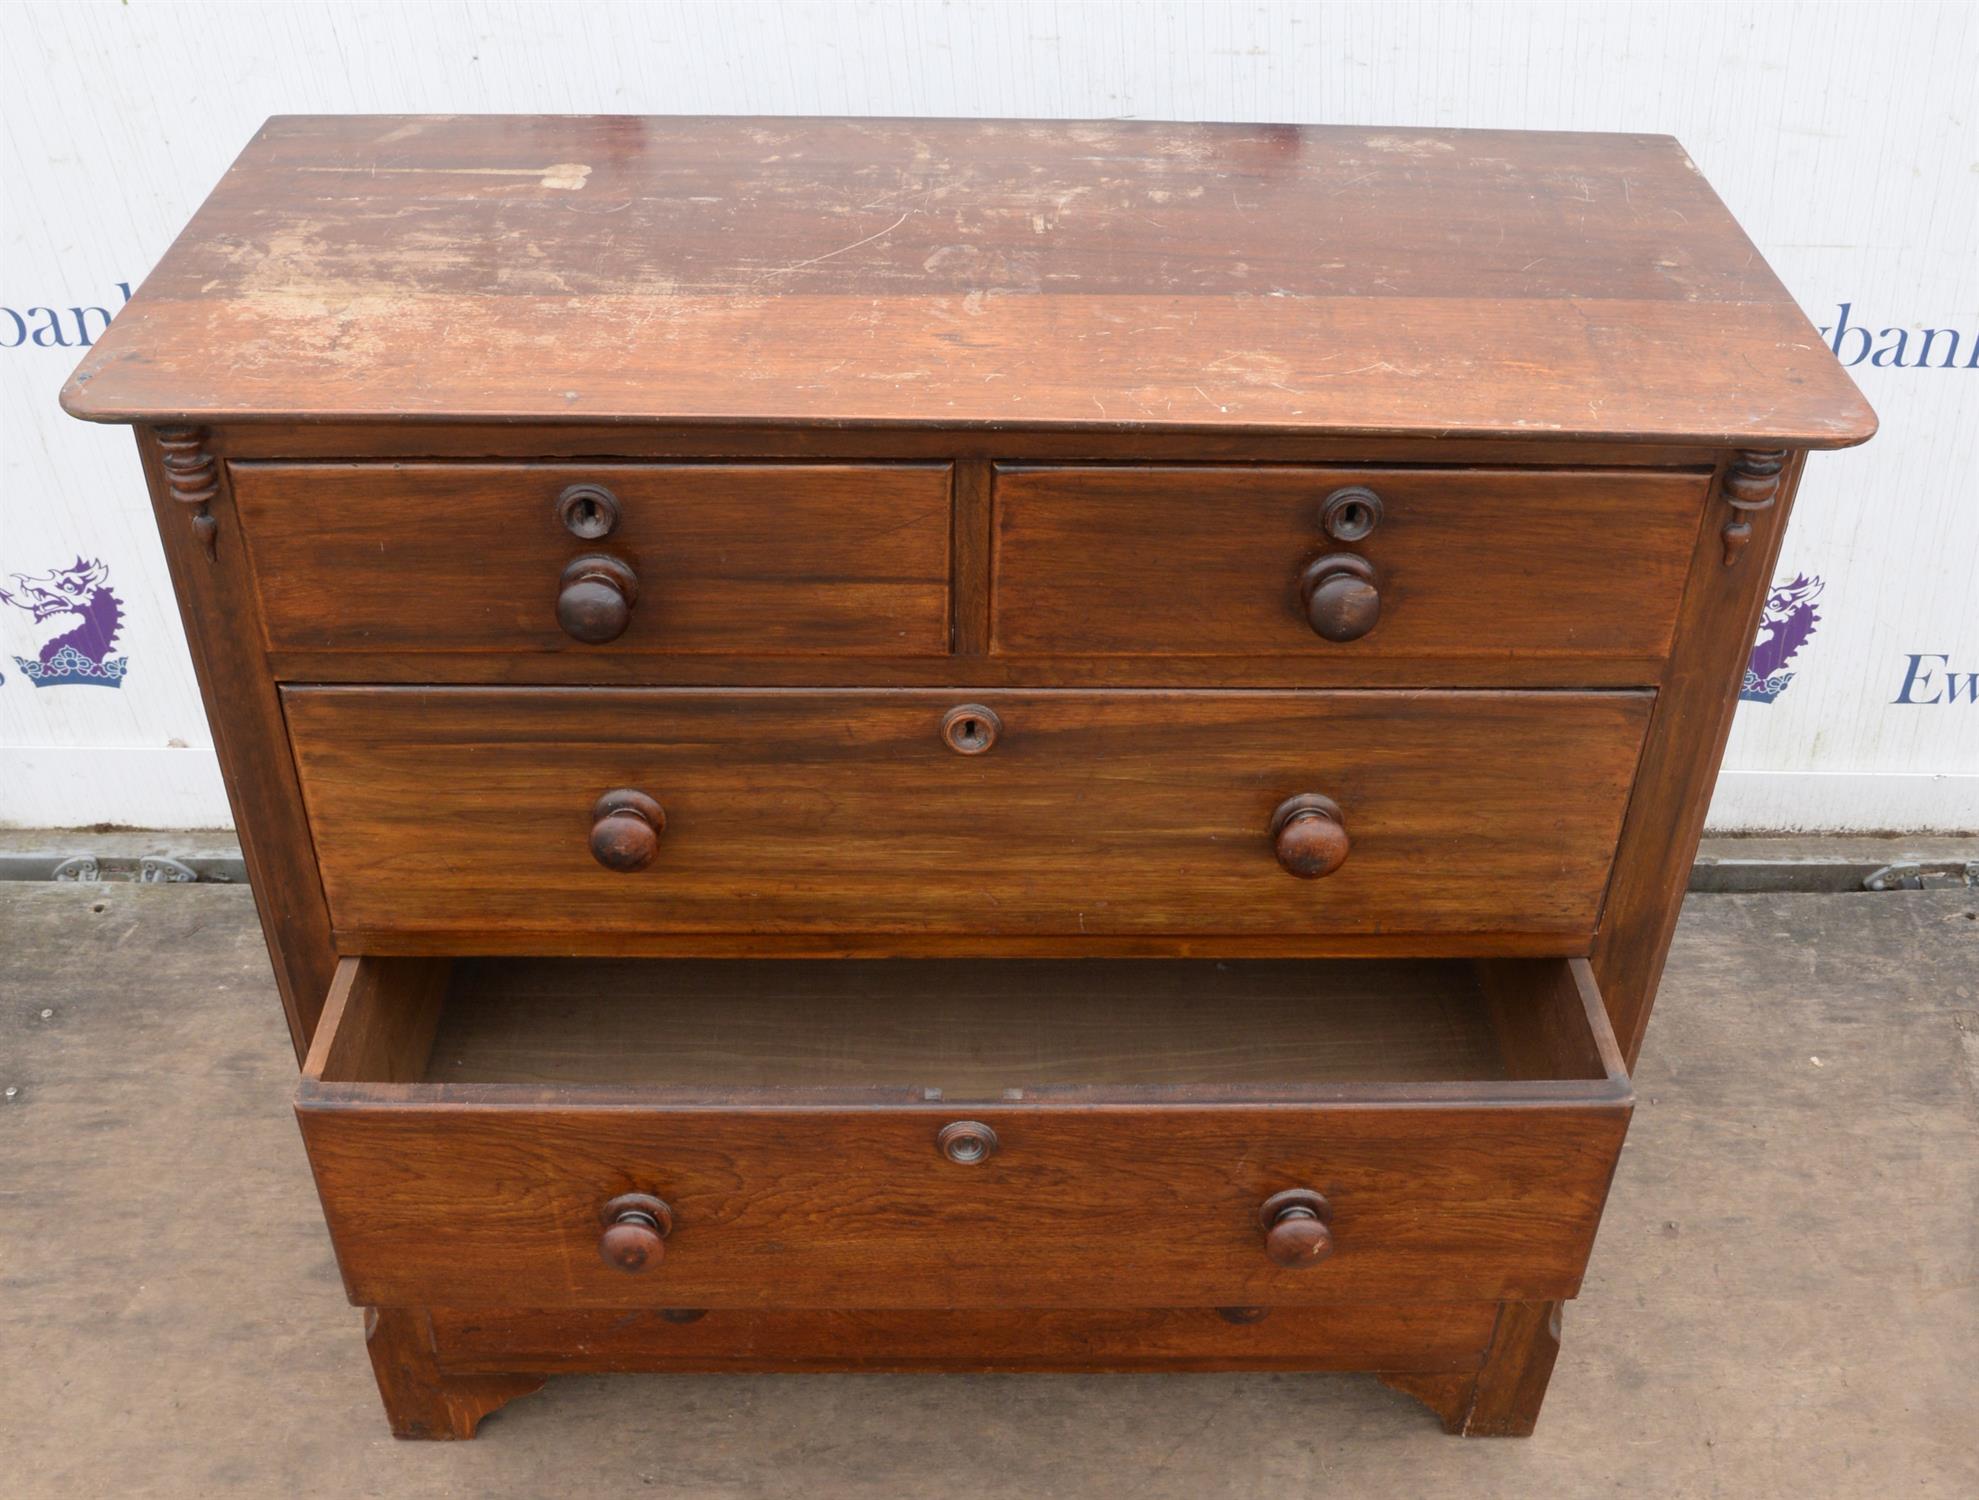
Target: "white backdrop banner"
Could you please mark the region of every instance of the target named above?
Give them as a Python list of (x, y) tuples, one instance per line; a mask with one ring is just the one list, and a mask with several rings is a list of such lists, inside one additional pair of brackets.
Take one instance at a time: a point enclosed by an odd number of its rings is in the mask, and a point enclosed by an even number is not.
[(1979, 827), (1979, 146), (1971, 112), (1979, 33), (1971, 4), (1028, 4), (997, 0), (915, 4), (299, 4), (66, 3), (0, 8), (0, 54), (8, 58), (0, 267), (0, 826), (222, 826), (229, 815), (129, 434), (68, 421), (55, 406), (59, 385), (267, 115), (320, 112), (742, 113), (1114, 117), (1672, 133), (1680, 138), (1868, 395), (1884, 426), (1869, 446), (1811, 463), (1751, 665), (1712, 820), (1717, 829), (1961, 830)]

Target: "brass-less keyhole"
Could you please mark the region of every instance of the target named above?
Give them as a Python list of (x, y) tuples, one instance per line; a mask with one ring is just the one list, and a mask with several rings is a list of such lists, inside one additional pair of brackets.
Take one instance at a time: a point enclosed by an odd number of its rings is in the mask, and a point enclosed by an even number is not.
[(561, 524), (574, 536), (587, 540), (595, 540), (610, 534), (616, 527), (620, 514), (619, 502), (610, 491), (601, 486), (590, 484), (579, 484), (568, 487), (560, 493), (555, 503), (556, 514)]
[(1354, 542), (1364, 539), (1376, 528), (1383, 515), (1382, 501), (1375, 492), (1363, 486), (1350, 486), (1335, 491), (1326, 497), (1321, 506), (1321, 525), (1327, 535), (1338, 542)]
[(996, 1152), (999, 1143), (995, 1132), (988, 1124), (973, 1120), (949, 1123), (937, 1135), (937, 1147), (950, 1162), (962, 1165), (976, 1165), (988, 1160)]
[(1001, 731), (1001, 721), (993, 711), (982, 704), (964, 704), (951, 709), (942, 717), (941, 732), (945, 743), (959, 754), (969, 755), (983, 754), (994, 745)]

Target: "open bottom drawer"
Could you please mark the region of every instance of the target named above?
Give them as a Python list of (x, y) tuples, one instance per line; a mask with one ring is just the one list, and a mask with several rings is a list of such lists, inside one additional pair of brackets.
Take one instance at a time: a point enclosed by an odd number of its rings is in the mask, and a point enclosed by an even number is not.
[(298, 1115), (352, 1301), (451, 1307), (1113, 1308), (1562, 1298), (1576, 1291), (1631, 1111), (1631, 1092), (1588, 968), (1581, 960), (1250, 962), (1177, 961), (761, 962), (363, 959), (342, 962), (298, 1093)]

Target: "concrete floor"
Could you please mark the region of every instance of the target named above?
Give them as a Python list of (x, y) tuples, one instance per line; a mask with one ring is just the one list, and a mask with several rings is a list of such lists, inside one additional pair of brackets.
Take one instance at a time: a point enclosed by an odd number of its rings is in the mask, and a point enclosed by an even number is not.
[(287, 1102), (294, 1070), (247, 892), (239, 888), (0, 884), (0, 1493), (10, 1497), (570, 1496), (1192, 1497), (1238, 1495), (1890, 1497), (1979, 1495), (1979, 928), (1973, 892), (1691, 898), (1638, 1078), (1639, 1108), (1581, 1300), (1569, 1308), (1563, 1349), (1537, 1437), (1523, 1442), (1446, 1439), (1423, 1408), (1361, 1376), (563, 1378), (489, 1420), (475, 1444), (401, 1444), (387, 1437), (353, 1311), (345, 1305)]

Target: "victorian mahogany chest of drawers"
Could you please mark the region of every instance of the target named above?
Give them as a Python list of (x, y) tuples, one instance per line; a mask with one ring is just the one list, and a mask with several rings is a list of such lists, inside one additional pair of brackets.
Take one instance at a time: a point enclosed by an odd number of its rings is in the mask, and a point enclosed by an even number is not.
[(1469, 1434), (1531, 1430), (1631, 1115), (1630, 1077), (1802, 459), (1870, 436), (1874, 417), (1676, 142), (1654, 137), (1103, 123), (379, 117), (271, 120), (64, 391), (76, 416), (134, 424), (303, 1072), (295, 1104), (337, 1255), (397, 1433), (451, 1438), (555, 1371), (1354, 1369), (1378, 1374)]

